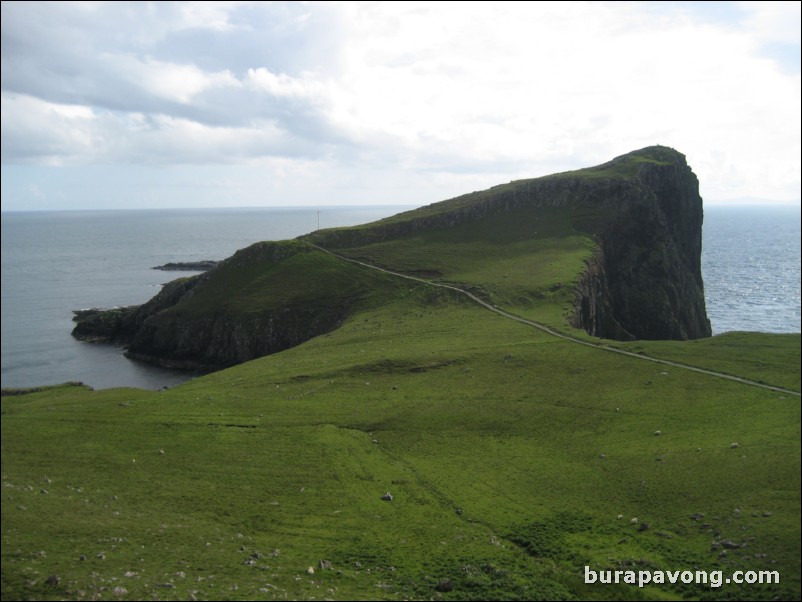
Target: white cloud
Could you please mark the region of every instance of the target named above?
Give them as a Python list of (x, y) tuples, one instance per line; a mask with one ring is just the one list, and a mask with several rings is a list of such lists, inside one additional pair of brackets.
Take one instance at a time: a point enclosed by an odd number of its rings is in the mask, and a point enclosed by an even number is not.
[[(773, 44), (799, 49), (799, 2), (722, 4), (726, 17), (707, 18), (696, 5), (578, 2), (499, 3), (212, 3), (188, 3), (56, 5), (3, 4), (3, 159), (4, 163), (89, 164), (280, 164), (282, 173), (322, 174), (319, 195), (326, 195), (325, 181), (337, 180), (336, 189), (365, 184), (376, 198), (381, 181), (421, 187), (416, 195), (452, 194), (509, 180), (595, 164), (634, 149), (660, 142), (686, 153), (709, 199), (745, 196), (792, 198), (800, 196), (800, 75), (764, 49)], [(291, 178), (279, 178), (290, 195)]]
[(802, 19), (802, 3), (795, 1), (770, 1), (763, 0), (759, 1), (738, 2), (738, 5), (748, 13), (746, 24), (750, 31), (763, 43), (778, 43), (800, 45), (800, 23)]

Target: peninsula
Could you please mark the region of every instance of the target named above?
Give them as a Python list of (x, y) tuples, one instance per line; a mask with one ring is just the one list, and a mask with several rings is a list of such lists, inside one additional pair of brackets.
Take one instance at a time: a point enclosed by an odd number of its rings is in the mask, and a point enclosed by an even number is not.
[(75, 336), (125, 344), (131, 358), (213, 372), (166, 390), (113, 389), (93, 391), (79, 383), (2, 392), (2, 598), (12, 600), (312, 600), (800, 600), (800, 336), (753, 333), (709, 334), (699, 263), (703, 209), (696, 178), (682, 154), (666, 147), (649, 147), (587, 169), (504, 184), (360, 226), (319, 231), (288, 241), (256, 242), (202, 274), (176, 279), (144, 305), (79, 314)]
[(172, 367), (213, 370), (286, 349), (334, 329), (374, 294), (377, 276), (360, 270), (358, 275), (338, 257), (357, 259), (392, 272), (422, 276), (470, 291), (487, 301), (557, 327), (581, 328), (591, 335), (621, 340), (650, 339), (688, 340), (711, 336), (705, 309), (700, 263), (703, 210), (697, 179), (681, 154), (667, 147), (650, 147), (617, 158), (601, 166), (535, 179), (518, 181), (435, 204), (362, 226), (318, 231), (293, 241), (258, 243), (235, 254), (210, 273), (170, 283), (152, 301), (137, 307), (76, 315), (75, 337), (85, 340), (110, 341), (128, 346), (129, 357)]

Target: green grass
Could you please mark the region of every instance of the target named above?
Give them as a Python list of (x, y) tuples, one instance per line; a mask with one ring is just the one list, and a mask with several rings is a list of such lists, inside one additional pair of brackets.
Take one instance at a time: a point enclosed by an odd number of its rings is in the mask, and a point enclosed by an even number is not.
[[(488, 311), (458, 293), (385, 274), (339, 259), (300, 241), (254, 244), (211, 273), (170, 311), (189, 318), (214, 314), (247, 319), (301, 309), (306, 317), (337, 311), (339, 326), (296, 347), (199, 378), (160, 393), (124, 388), (98, 391), (67, 385), (2, 396), (2, 599), (76, 599), (354, 599), (531, 600), (800, 599), (800, 400), (794, 393), (773, 391), (566, 341)], [(336, 252), (440, 283), (454, 283), (495, 304), (585, 340), (800, 391), (800, 336), (735, 333), (692, 342), (600, 342), (566, 325), (575, 282), (594, 247), (593, 232), (609, 216), (587, 205), (573, 203), (567, 208), (521, 206), (449, 229), (435, 228), (348, 245), (343, 236)], [(782, 577), (779, 585), (672, 586), (588, 585), (583, 582), (585, 565), (594, 569), (715, 570), (777, 570)], [(473, 204), (528, 184), (524, 180), (389, 219), (390, 225)], [(591, 177), (625, 177), (642, 162), (664, 163), (666, 149), (656, 147), (587, 171)], [(712, 543), (728, 539), (740, 546), (722, 551)], [(370, 226), (336, 232), (364, 233)]]
[(563, 326), (566, 313), (570, 312), (574, 301), (574, 285), (594, 247), (591, 237), (577, 229), (576, 222), (587, 218), (587, 208), (553, 208), (527, 207), (465, 224), (458, 229), (440, 230), (426, 230), (380, 242), (349, 248), (337, 248), (338, 254), (400, 272), (418, 276), (440, 283), (451, 283), (470, 291), (499, 306), (514, 308), (524, 315)]
[[(431, 599), (540, 599), (793, 598), (799, 595), (799, 399), (564, 342), (413, 282), (404, 282), (395, 301), (363, 309), (337, 330), (288, 351), (228, 369), (160, 393), (126, 389), (90, 392), (74, 386), (2, 398), (3, 599), (277, 599)], [(632, 564), (638, 568), (779, 569), (784, 581), (778, 586), (709, 589), (583, 585), (583, 565), (612, 568)], [(719, 558), (710, 541), (727, 538), (748, 545)], [(322, 560), (330, 560), (333, 570), (304, 571)], [(792, 350), (799, 343), (779, 337), (776, 348)], [(642, 533), (628, 521), (634, 516), (651, 527)], [(753, 338), (745, 334), (737, 345), (745, 355)], [(62, 577), (58, 587), (44, 584), (51, 573)], [(452, 585), (450, 593), (436, 590), (444, 579)], [(378, 499), (387, 490), (395, 495), (391, 503)], [(706, 515), (699, 523), (687, 518), (697, 512)]]

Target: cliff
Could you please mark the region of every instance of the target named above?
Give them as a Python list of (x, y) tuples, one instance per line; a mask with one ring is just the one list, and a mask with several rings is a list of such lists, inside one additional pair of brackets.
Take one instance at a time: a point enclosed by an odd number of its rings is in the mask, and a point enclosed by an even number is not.
[(102, 311), (77, 312), (73, 335), (84, 340), (104, 340), (126, 345), (128, 356), (173, 367), (217, 369), (283, 350), (333, 329), (366, 302), (390, 303), (394, 298), (397, 279), (347, 263), (307, 243), (386, 268), (460, 285), (502, 306), (522, 309), (537, 319), (555, 314), (547, 305), (560, 308), (562, 323), (585, 329), (591, 335), (615, 339), (692, 339), (711, 336), (706, 314), (700, 263), (703, 210), (697, 179), (681, 153), (665, 147), (647, 147), (592, 168), (501, 185), (360, 226), (319, 231), (292, 241), (256, 243), (200, 275), (171, 282), (149, 302), (141, 306)]
[[(638, 152), (633, 174), (626, 179), (626, 187), (608, 202), (615, 210), (597, 234), (598, 246), (576, 286), (577, 299), (573, 323), (596, 336), (618, 339), (655, 339), (686, 340), (711, 336), (711, 328), (706, 313), (701, 267), (703, 209), (697, 179), (687, 164), (683, 155), (669, 149), (655, 147)], [(625, 155), (599, 168), (612, 170), (632, 160), (633, 155)]]
[(223, 368), (291, 347), (334, 328), (371, 289), (360, 278), (340, 279), (340, 273), (330, 265), (338, 260), (302, 242), (284, 241), (257, 243), (240, 251), (204, 274), (174, 281), (166, 285), (158, 295), (142, 306), (76, 312), (73, 337), (92, 342), (112, 342), (126, 346), (129, 357), (168, 367), (208, 371)]
[[(337, 249), (355, 257), (371, 258), (364, 251), (424, 231), (444, 231), (467, 227), (471, 224), (498, 223), (498, 216), (508, 215), (507, 228), (519, 227), (514, 221), (537, 220), (537, 215), (564, 211), (574, 231), (592, 237), (594, 247), (578, 277), (573, 282), (575, 296), (569, 322), (595, 336), (622, 340), (637, 339), (661, 339), (684, 340), (712, 336), (706, 313), (701, 267), (703, 209), (698, 180), (681, 153), (667, 147), (653, 146), (624, 155), (596, 167), (502, 185), (401, 214), (366, 226), (318, 232), (306, 236), (322, 246)], [(426, 271), (437, 270), (430, 264)]]

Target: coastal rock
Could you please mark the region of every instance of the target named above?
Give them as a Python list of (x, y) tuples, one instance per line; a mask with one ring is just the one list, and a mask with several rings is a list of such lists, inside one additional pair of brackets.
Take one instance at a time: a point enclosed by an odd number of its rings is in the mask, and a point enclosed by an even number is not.
[[(385, 276), (364, 276), (364, 271), (323, 251), (343, 249), (359, 260), (361, 247), (425, 232), (432, 233), (466, 226), (479, 233), (485, 220), (522, 210), (533, 216), (542, 210), (566, 216), (574, 230), (593, 244), (581, 274), (577, 272), (572, 294), (568, 282), (547, 285), (546, 293), (564, 290), (575, 299), (569, 322), (595, 336), (616, 339), (694, 339), (712, 335), (705, 307), (701, 268), (702, 200), (698, 192), (698, 181), (681, 153), (666, 147), (656, 146), (629, 153), (597, 167), (496, 186), (360, 227), (318, 231), (291, 241), (256, 243), (198, 275), (169, 282), (152, 300), (140, 306), (76, 312), (74, 337), (88, 341), (105, 341), (127, 346), (127, 356), (165, 366), (205, 371), (226, 367), (292, 347), (337, 327)], [(441, 274), (437, 266), (421, 265), (399, 269), (414, 273)], [(504, 232), (498, 232), (499, 244), (507, 243)]]
[[(681, 154), (665, 147), (653, 147), (638, 154), (645, 159), (638, 162), (631, 177), (615, 196), (616, 212), (598, 235), (598, 247), (577, 286), (577, 300), (573, 324), (596, 336), (617, 339), (689, 340), (711, 336), (711, 328), (706, 313), (701, 267), (703, 209), (697, 179)], [(626, 155), (607, 164), (611, 170), (631, 156)]]
[(220, 263), (219, 261), (209, 260), (200, 260), (202, 261), (184, 262), (172, 262), (159, 266), (154, 266), (152, 269), (167, 271), (207, 271), (213, 268)]
[[(304, 243), (285, 241), (257, 243), (239, 251), (212, 270), (199, 275), (175, 280), (165, 285), (155, 297), (143, 305), (107, 310), (88, 310), (76, 312), (73, 337), (90, 342), (110, 342), (127, 347), (126, 355), (131, 358), (167, 367), (199, 371), (211, 371), (237, 364), (294, 346), (334, 328), (348, 312), (348, 302), (359, 298), (360, 292), (353, 286), (343, 286), (341, 299), (323, 286), (314, 292), (319, 297), (312, 303), (303, 284), (299, 293), (290, 289), (285, 280), (291, 279), (293, 286), (306, 277), (314, 277), (314, 272), (304, 272), (301, 257), (312, 253), (321, 256), (326, 255)], [(276, 272), (282, 263), (296, 260), (300, 269), (283, 268), (284, 282), (276, 281), (276, 296), (269, 302), (254, 290), (250, 278)], [(250, 296), (254, 299), (252, 304), (237, 303), (237, 298)]]
[(568, 208), (577, 216), (590, 215), (587, 219), (576, 217), (574, 224), (576, 229), (592, 236), (595, 247), (575, 285), (574, 311), (570, 318), (571, 324), (595, 336), (620, 340), (647, 339), (689, 340), (711, 336), (712, 332), (706, 313), (701, 267), (701, 256), (703, 212), (698, 180), (681, 153), (668, 147), (652, 146), (623, 155), (596, 167), (529, 180), (522, 180), (466, 195), (378, 222), (366, 228), (320, 231), (304, 236), (324, 248), (352, 250), (426, 230), (442, 231), (524, 208)]

